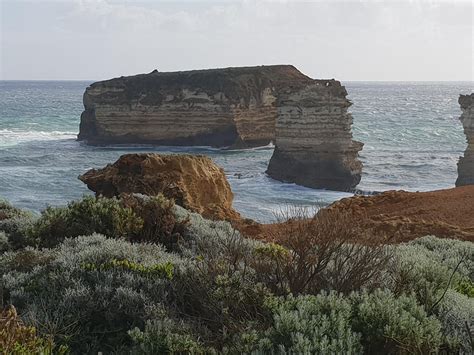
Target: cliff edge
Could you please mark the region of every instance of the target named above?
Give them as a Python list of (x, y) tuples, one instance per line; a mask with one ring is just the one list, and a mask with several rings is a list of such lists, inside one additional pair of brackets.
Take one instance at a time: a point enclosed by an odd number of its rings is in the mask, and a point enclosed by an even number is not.
[(465, 135), (466, 135), (468, 145), (464, 153), (464, 156), (459, 158), (458, 167), (458, 178), (456, 182), (456, 186), (470, 185), (474, 185), (474, 92), (469, 95), (460, 95), (458, 102), (460, 104), (462, 112), (460, 119), (463, 125)]

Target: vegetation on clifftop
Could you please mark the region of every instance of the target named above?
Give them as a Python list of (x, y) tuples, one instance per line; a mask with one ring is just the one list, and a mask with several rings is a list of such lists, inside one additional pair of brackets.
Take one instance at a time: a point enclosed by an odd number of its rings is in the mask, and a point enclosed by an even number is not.
[(117, 200), (87, 197), (60, 208), (48, 208), (39, 217), (15, 208), (3, 201), (0, 205), (0, 264), (2, 301), (5, 309), (0, 322), (0, 352), (16, 354), (35, 353), (119, 353), (142, 354), (167, 353), (381, 353), (399, 354), (440, 352), (469, 353), (473, 351), (472, 331), (474, 327), (474, 243), (426, 236), (405, 244), (385, 246), (375, 243), (357, 244), (358, 235), (347, 228), (351, 217), (328, 212), (311, 219), (292, 220), (276, 231), (272, 244), (244, 238), (227, 222), (207, 220), (178, 206), (160, 196), (129, 195)]

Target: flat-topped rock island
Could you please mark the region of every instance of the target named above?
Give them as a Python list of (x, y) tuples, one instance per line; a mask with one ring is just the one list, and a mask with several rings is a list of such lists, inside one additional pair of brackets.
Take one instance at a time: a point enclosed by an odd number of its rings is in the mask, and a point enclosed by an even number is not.
[(346, 111), (350, 105), (345, 88), (336, 80), (315, 80), (303, 74), (291, 65), (245, 67), (174, 72), (157, 72), (117, 78), (94, 83), (86, 89), (83, 100), (85, 109), (81, 116), (79, 139), (93, 145), (120, 144), (145, 144), (191, 146), (205, 146), (243, 148), (261, 146), (274, 142), (276, 147), (267, 172), (272, 178), (311, 187), (346, 191), (355, 187), (360, 180), (362, 165), (357, 158), (363, 144), (352, 140), (351, 126), (353, 117)]

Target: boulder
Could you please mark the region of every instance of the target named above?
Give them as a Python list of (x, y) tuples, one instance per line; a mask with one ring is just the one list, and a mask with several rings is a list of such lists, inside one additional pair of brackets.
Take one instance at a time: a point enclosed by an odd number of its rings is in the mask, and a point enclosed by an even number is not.
[(118, 196), (123, 193), (141, 193), (147, 195), (156, 195), (162, 193), (166, 198), (174, 199), (175, 203), (187, 209), (202, 214), (205, 218), (216, 219), (235, 220), (240, 218), (239, 214), (232, 208), (233, 195), (223, 170), (219, 167), (209, 158), (204, 156), (184, 155), (168, 155), (147, 153), (122, 155), (116, 162), (101, 169), (93, 169), (80, 176), (80, 180), (87, 184), (88, 188), (98, 195), (109, 197)]
[(460, 119), (463, 125), (465, 135), (466, 135), (468, 145), (464, 153), (464, 156), (460, 157), (458, 164), (458, 177), (456, 182), (456, 186), (474, 185), (474, 92), (469, 95), (460, 95), (458, 102), (461, 106), (462, 112)]

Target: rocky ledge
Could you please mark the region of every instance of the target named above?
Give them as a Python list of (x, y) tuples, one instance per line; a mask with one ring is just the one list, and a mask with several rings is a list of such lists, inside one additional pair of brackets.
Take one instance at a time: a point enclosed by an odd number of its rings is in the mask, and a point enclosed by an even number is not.
[(458, 165), (458, 178), (456, 182), (456, 186), (470, 185), (474, 185), (474, 92), (469, 95), (460, 95), (458, 102), (460, 105), (462, 110), (462, 114), (460, 118), (464, 128), (464, 132), (467, 138), (468, 145), (462, 158), (461, 156)]
[(351, 114), (346, 111), (352, 103), (346, 98), (347, 92), (338, 80), (319, 80), (298, 90), (288, 90), (280, 94), (278, 105), (278, 115), (276, 123), (276, 137), (274, 153), (270, 161), (267, 172), (270, 176), (278, 180), (292, 182), (308, 187), (347, 191), (352, 189), (359, 183), (361, 178), (362, 164), (357, 157), (364, 144), (352, 140), (351, 126), (353, 121)]
[(337, 212), (355, 214), (356, 225), (352, 226), (360, 231), (361, 235), (373, 235), (386, 242), (403, 242), (428, 235), (474, 241), (474, 186), (464, 186), (451, 189), (425, 192), (388, 191), (374, 196), (356, 196), (343, 199), (333, 204), (328, 208)]
[(147, 195), (156, 195), (162, 193), (165, 197), (173, 199), (175, 203), (187, 209), (202, 214), (205, 218), (225, 220), (238, 220), (241, 216), (232, 208), (233, 194), (223, 171), (210, 158), (203, 156), (179, 155), (166, 155), (147, 153), (122, 155), (114, 164), (109, 164), (100, 170), (93, 169), (78, 177), (97, 195), (108, 197), (118, 196), (124, 193), (141, 193)]

